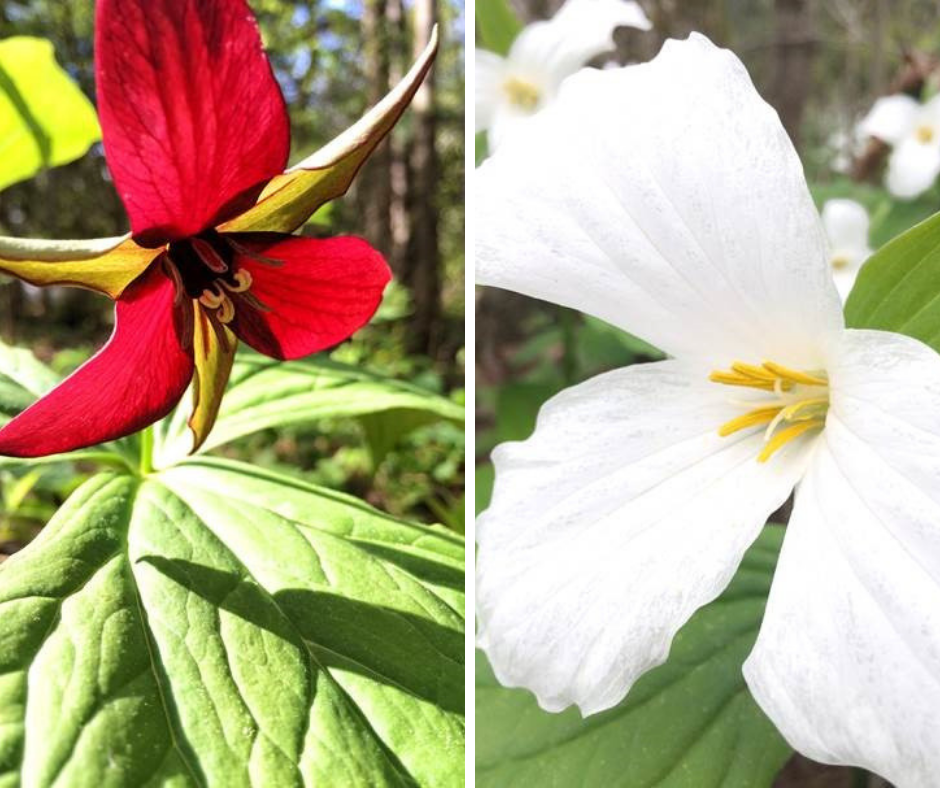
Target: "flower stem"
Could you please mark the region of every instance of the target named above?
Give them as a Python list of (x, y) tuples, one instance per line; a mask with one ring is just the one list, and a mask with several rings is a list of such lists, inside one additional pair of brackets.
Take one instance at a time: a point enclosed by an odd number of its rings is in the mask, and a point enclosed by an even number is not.
[(153, 472), (154, 468), (153, 463), (153, 449), (154, 443), (153, 426), (149, 426), (141, 432), (140, 447), (140, 461), (139, 470), (141, 475), (147, 475)]

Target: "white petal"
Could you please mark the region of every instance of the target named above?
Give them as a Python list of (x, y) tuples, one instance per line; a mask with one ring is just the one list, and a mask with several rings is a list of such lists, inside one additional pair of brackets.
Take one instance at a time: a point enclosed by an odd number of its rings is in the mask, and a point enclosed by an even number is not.
[(577, 71), (596, 55), (614, 50), (613, 31), (619, 27), (625, 26), (648, 30), (651, 24), (638, 4), (629, 0), (567, 0), (551, 20), (535, 23), (526, 27), (515, 40), (509, 54), (509, 61), (520, 73), (538, 75), (551, 94), (555, 92), (563, 79)]
[(904, 93), (880, 98), (876, 101), (869, 113), (859, 124), (859, 130), (865, 135), (875, 137), (891, 145), (896, 145), (911, 133), (921, 108), (920, 104), (914, 99)]
[(865, 208), (859, 202), (849, 199), (830, 199), (823, 205), (822, 214), (823, 223), (832, 249), (848, 248), (852, 249), (868, 247), (869, 217)]
[(524, 135), (533, 114), (512, 106), (507, 103), (503, 103), (494, 114), (488, 133), (488, 147), (491, 155), (511, 137), (517, 135)]
[(921, 107), (919, 120), (926, 121), (935, 127), (940, 125), (940, 95), (936, 95), (929, 100)]
[(930, 188), (940, 173), (940, 143), (936, 142), (925, 144), (912, 137), (906, 139), (893, 151), (889, 161), (886, 185), (889, 191), (895, 196), (906, 199), (914, 198)]
[(534, 435), (524, 443), (503, 444), (494, 454), (496, 481), (492, 504), (477, 523), (479, 640), (502, 684), (532, 689), (543, 707), (554, 712), (576, 703), (586, 715), (615, 705), (643, 672), (665, 660), (673, 635), (697, 608), (713, 599), (725, 587), (768, 515), (788, 497), (812, 444), (787, 447), (768, 464), (757, 463), (762, 435), (717, 436), (718, 425), (742, 411), (726, 403), (719, 388), (675, 360), (609, 372), (560, 394), (542, 408)]
[(501, 86), (505, 76), (505, 60), (494, 53), (483, 50), (477, 49), (475, 53), (475, 131), (479, 132), (488, 129), (492, 124), (494, 115), (503, 99), (501, 92)]
[(645, 30), (651, 29), (652, 24), (638, 3), (631, 0), (567, 0), (553, 17), (552, 21), (565, 27), (568, 34), (573, 37), (588, 39), (593, 35), (599, 38), (605, 27), (608, 29), (605, 44), (611, 46), (610, 31), (617, 27), (629, 27)]
[(738, 59), (695, 34), (686, 42), (669, 41), (652, 63), (605, 71), (586, 69), (566, 81), (558, 100), (530, 120), (525, 133), (509, 141), (478, 170), (477, 270), (479, 282), (510, 289), (582, 310), (638, 335), (673, 355), (709, 355), (725, 364), (730, 356), (747, 360), (769, 358), (799, 366), (812, 366), (819, 333), (842, 325), (841, 308), (830, 275), (824, 235), (798, 159), (774, 111), (760, 99)]
[(850, 264), (846, 266), (833, 271), (833, 279), (840, 297), (844, 304), (850, 294), (858, 275), (860, 269), (859, 266), (870, 254), (870, 252), (862, 257), (858, 258), (859, 264), (855, 265)]
[(795, 749), (819, 761), (862, 766), (905, 788), (935, 786), (940, 766), (940, 552), (940, 357), (921, 343), (899, 335), (849, 331), (830, 370), (833, 405), (806, 480), (801, 484), (757, 645), (745, 666), (745, 675), (757, 700)]
[(832, 199), (823, 204), (822, 219), (830, 244), (830, 259), (834, 268), (833, 277), (842, 300), (845, 301), (853, 286), (861, 265), (873, 253), (868, 245), (869, 217), (865, 208), (856, 201), (848, 199)]

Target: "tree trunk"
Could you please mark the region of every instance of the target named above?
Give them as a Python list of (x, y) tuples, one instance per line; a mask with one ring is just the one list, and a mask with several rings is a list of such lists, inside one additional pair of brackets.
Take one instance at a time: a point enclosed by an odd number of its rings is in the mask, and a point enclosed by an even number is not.
[[(391, 201), (391, 153), (386, 140), (376, 149), (363, 169), (357, 189), (358, 200), (361, 206), (366, 238), (378, 249), (386, 255), (391, 251), (391, 240), (390, 205)], [(365, 69), (368, 87), (367, 98), (370, 107), (379, 102), (389, 89), (389, 62), (388, 37), (385, 31), (385, 0), (366, 0), (363, 8), (362, 23)]]
[[(391, 242), (389, 253), (389, 263), (397, 276), (404, 278), (411, 233), (408, 203), (409, 181), (409, 150), (408, 137), (401, 132), (390, 135), (390, 220)], [(390, 83), (394, 85), (401, 80), (410, 61), (411, 51), (407, 44), (408, 34), (402, 0), (386, 0), (386, 33), (389, 43)]]
[(802, 119), (812, 76), (811, 72), (815, 43), (811, 17), (811, 3), (807, 0), (775, 0), (775, 31), (773, 76), (770, 91), (771, 103), (777, 110), (784, 126), (795, 146), (799, 148)]
[[(435, 142), (436, 134), (435, 77), (433, 69), (416, 93), (411, 109), (414, 125), (414, 136), (411, 153), (411, 181), (410, 196), (411, 234), (405, 281), (412, 291), (415, 308), (412, 350), (434, 356), (440, 340), (436, 334), (440, 323), (441, 284), (440, 279), (440, 256), (438, 232), (438, 192), (439, 164)], [(414, 0), (414, 53), (416, 57), (426, 46), (437, 17), (436, 0)]]

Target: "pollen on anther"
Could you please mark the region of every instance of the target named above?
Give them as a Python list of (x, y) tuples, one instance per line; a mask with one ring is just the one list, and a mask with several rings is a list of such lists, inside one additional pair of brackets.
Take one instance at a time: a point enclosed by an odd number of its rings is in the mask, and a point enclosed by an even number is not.
[(228, 324), (234, 319), (235, 311), (234, 305), (229, 297), (224, 297), (221, 306), (217, 315), (219, 321), (224, 324)]
[(541, 99), (541, 93), (538, 87), (530, 82), (516, 77), (510, 77), (503, 83), (502, 88), (507, 97), (512, 104), (526, 111), (534, 111), (538, 106)]
[(246, 269), (242, 268), (233, 274), (234, 284), (220, 279), (221, 284), (228, 290), (233, 293), (240, 293), (247, 292), (250, 288), (253, 282), (252, 275)]
[(216, 309), (222, 304), (226, 297), (222, 294), (212, 289), (204, 290), (199, 299), (202, 304), (211, 309)]

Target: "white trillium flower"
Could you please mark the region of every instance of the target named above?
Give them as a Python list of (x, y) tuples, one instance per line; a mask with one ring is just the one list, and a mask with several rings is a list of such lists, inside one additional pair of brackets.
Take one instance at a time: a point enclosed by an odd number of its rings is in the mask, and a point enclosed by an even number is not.
[(553, 100), (563, 80), (580, 69), (592, 58), (614, 48), (612, 33), (618, 27), (625, 26), (648, 30), (651, 24), (638, 4), (630, 0), (567, 0), (551, 20), (536, 22), (525, 27), (516, 38), (506, 59), (486, 50), (476, 50), (475, 87), (475, 104), (476, 132), (487, 130), (491, 152), (526, 119), (540, 110)]
[(834, 280), (842, 301), (846, 300), (853, 286), (861, 266), (872, 254), (868, 239), (870, 222), (866, 209), (858, 202), (848, 199), (830, 199), (823, 205), (822, 220), (829, 242), (829, 259)]
[(893, 148), (888, 165), (886, 186), (893, 195), (905, 199), (912, 199), (930, 188), (940, 173), (940, 95), (923, 104), (906, 95), (898, 94), (878, 99), (867, 116), (861, 121), (860, 130), (866, 135), (878, 138)]
[(478, 171), (478, 281), (581, 310), (650, 341), (673, 358), (606, 373), (561, 393), (544, 405), (531, 439), (496, 448), (493, 504), (478, 520), (478, 637), (503, 685), (528, 687), (552, 712), (576, 703), (586, 715), (617, 705), (640, 675), (666, 659), (673, 637), (696, 609), (720, 595), (770, 514), (798, 490), (759, 638), (743, 670), (755, 698), (794, 748), (822, 762), (862, 765), (902, 786), (935, 786), (940, 763), (940, 355), (914, 339), (892, 333), (846, 329), (827, 259), (826, 239), (796, 154), (775, 113), (757, 94), (742, 64), (697, 34), (685, 42), (669, 41), (654, 62), (613, 71), (587, 70), (567, 81), (556, 103), (532, 120), (526, 139), (511, 140)]

